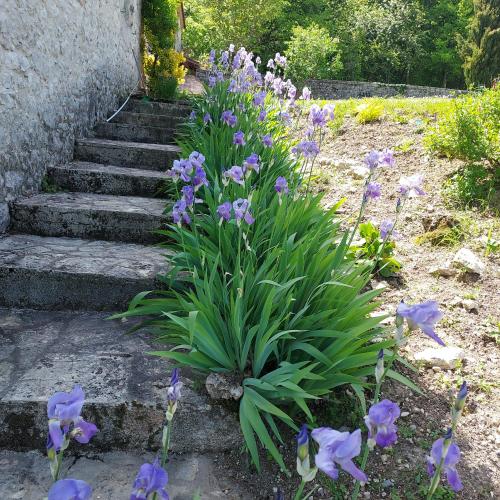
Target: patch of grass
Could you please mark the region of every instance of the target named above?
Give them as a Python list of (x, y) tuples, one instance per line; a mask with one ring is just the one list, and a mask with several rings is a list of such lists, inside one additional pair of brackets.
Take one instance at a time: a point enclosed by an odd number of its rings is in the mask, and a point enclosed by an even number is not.
[(416, 431), (411, 427), (409, 425), (403, 424), (404, 425), (399, 425), (398, 430), (399, 428), (399, 434), (401, 437), (406, 439), (414, 437), (416, 433)]
[(361, 104), (356, 108), (356, 122), (362, 124), (371, 123), (376, 121), (380, 121), (384, 112), (384, 107), (381, 103), (375, 102), (370, 102)]
[(445, 197), (451, 205), (461, 208), (469, 208), (476, 207), (482, 210), (491, 209), (496, 211), (500, 211), (500, 168), (493, 166), (489, 168), (483, 164), (477, 163), (473, 163), (464, 166), (451, 177), (444, 182), (443, 189)]
[(359, 112), (355, 111), (361, 107), (365, 109), (364, 114), (373, 114), (375, 110), (379, 115), (377, 119), (384, 121), (393, 121), (399, 123), (408, 123), (413, 120), (419, 131), (423, 131), (426, 123), (435, 121), (437, 116), (442, 115), (450, 109), (454, 99), (444, 98), (386, 98), (375, 97), (371, 98), (340, 100), (320, 100), (312, 101), (308, 106), (315, 104), (322, 106), (327, 103), (331, 103), (335, 105), (335, 119), (328, 126), (334, 134), (338, 133), (348, 117), (355, 117)]
[(416, 238), (416, 243), (420, 245), (422, 244), (429, 243), (434, 246), (438, 246), (453, 247), (458, 245), (465, 237), (465, 233), (460, 224), (451, 227), (444, 225), (437, 228), (431, 231), (424, 233)]
[(407, 138), (409, 139), (406, 139), (402, 142), (394, 147), (394, 150), (399, 151), (403, 153), (407, 153), (411, 151), (415, 142), (413, 139)]

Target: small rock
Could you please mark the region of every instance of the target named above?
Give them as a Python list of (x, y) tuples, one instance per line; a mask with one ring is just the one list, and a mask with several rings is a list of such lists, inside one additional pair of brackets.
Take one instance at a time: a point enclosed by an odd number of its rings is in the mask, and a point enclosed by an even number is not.
[(207, 378), (205, 384), (207, 391), (212, 398), (216, 400), (231, 400), (229, 399), (239, 400), (243, 394), (243, 388), (241, 385), (241, 378), (237, 375), (233, 373), (211, 373)]
[(390, 480), (384, 480), (382, 484), (383, 487), (385, 488), (389, 488), (393, 486), (393, 481), (389, 479)]
[(453, 258), (452, 263), (453, 266), (464, 270), (470, 272), (481, 275), (485, 269), (485, 264), (470, 250), (466, 248), (462, 248), (457, 252)]
[(449, 267), (449, 266), (445, 264), (446, 265), (440, 265), (433, 267), (429, 270), (429, 274), (430, 274), (434, 276), (449, 277), (453, 277), (457, 274), (457, 270)]
[(456, 369), (464, 358), (465, 354), (463, 350), (457, 347), (447, 346), (448, 347), (429, 348), (415, 354), (413, 359), (423, 362), (425, 366), (438, 367), (445, 369)]
[(382, 454), (381, 457), (382, 462), (385, 463), (388, 461), (389, 457), (388, 455), (384, 454)]
[(367, 491), (363, 493), (363, 497), (367, 499), (369, 499), (371, 495), (370, 492)]
[(467, 312), (474, 313), (478, 314), (478, 309), (476, 301), (475, 301), (471, 299), (465, 299), (461, 301), (462, 308), (463, 307)]
[(433, 214), (426, 215), (422, 217), (422, 225), (427, 232), (436, 230), (436, 229), (448, 227), (451, 228), (457, 225), (457, 221), (452, 215), (445, 213), (439, 213)]
[(410, 413), (408, 411), (405, 411), (401, 412), (400, 416), (404, 418), (405, 417), (409, 416)]
[(353, 177), (357, 179), (363, 179), (367, 177), (369, 173), (369, 168), (359, 164), (355, 164), (350, 166), (350, 172), (352, 176)]

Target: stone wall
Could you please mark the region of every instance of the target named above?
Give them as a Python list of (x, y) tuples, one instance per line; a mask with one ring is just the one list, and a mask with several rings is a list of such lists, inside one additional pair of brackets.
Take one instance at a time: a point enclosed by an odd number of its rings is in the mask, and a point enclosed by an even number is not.
[(75, 137), (85, 135), (97, 120), (105, 118), (136, 85), (139, 78), (139, 45), (141, 0), (3, 0), (0, 10), (0, 232), (6, 228), (8, 217), (7, 203), (14, 198), (38, 191), (47, 166), (71, 160)]
[(305, 83), (310, 89), (314, 98), (319, 99), (341, 99), (371, 97), (391, 97), (395, 96), (412, 97), (451, 96), (466, 92), (465, 91), (433, 87), (429, 87), (401, 84), (389, 84), (373, 82), (344, 81), (332, 80), (310, 80)]

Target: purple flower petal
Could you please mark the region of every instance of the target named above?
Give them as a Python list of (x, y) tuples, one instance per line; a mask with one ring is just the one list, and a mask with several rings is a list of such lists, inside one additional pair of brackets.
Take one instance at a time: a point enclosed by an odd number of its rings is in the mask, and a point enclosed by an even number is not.
[(82, 444), (87, 444), (91, 439), (98, 431), (98, 428), (92, 423), (87, 422), (81, 418), (76, 424), (72, 432), (73, 436), (75, 440)]
[(48, 493), (48, 500), (87, 500), (91, 499), (92, 493), (91, 487), (84, 481), (72, 479), (63, 479), (54, 483), (51, 487)]

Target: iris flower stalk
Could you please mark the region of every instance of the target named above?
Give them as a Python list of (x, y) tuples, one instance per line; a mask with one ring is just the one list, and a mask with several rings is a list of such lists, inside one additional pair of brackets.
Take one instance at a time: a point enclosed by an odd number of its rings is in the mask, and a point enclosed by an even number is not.
[[(373, 401), (374, 406), (379, 403), (381, 387), (386, 377), (389, 370), (391, 369), (394, 362), (398, 355), (398, 350), (399, 346), (397, 342), (393, 349), (392, 355), (388, 358), (386, 366), (384, 368), (384, 349), (380, 350), (378, 355), (377, 364), (375, 370), (376, 383)], [(360, 468), (363, 472), (365, 470), (370, 450), (367, 442), (364, 446), (364, 448)], [(361, 485), (360, 481), (356, 481), (352, 496), (352, 500), (357, 500), (360, 490)]]

